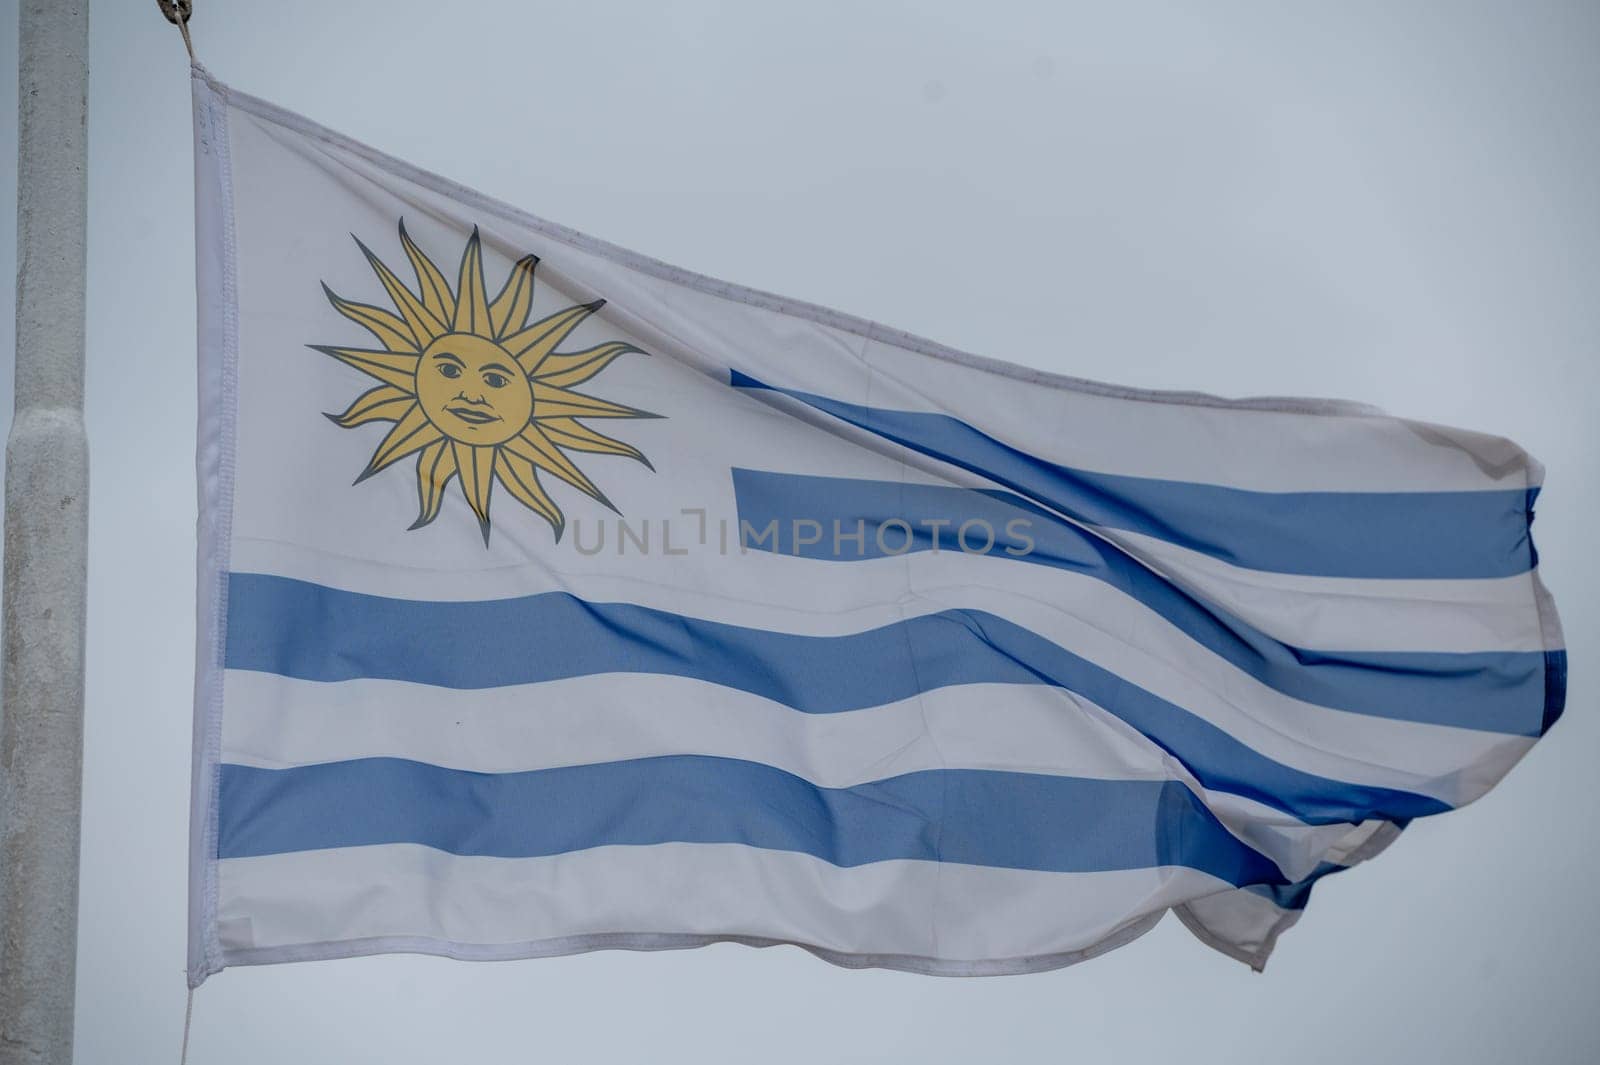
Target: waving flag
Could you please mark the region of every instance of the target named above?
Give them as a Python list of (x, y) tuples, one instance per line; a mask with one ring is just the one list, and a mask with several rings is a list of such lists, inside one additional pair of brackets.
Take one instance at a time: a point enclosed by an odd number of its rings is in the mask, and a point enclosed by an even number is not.
[(189, 976), (193, 985), (226, 966), (405, 950), (479, 959), (736, 942), (799, 945), (834, 963), (944, 974), (1012, 973), (1058, 967), (1132, 940), (1172, 909), (1205, 943), (1259, 967), (1317, 882), (1377, 854), (1412, 820), (1480, 797), (1551, 727), (1563, 706), (1564, 646), (1528, 532), (1541, 469), (1512, 442), (1338, 403), (1143, 392), (1058, 377), (947, 349), (874, 323), (687, 273), (494, 202), (196, 74), (195, 93), (200, 310), (199, 618)]

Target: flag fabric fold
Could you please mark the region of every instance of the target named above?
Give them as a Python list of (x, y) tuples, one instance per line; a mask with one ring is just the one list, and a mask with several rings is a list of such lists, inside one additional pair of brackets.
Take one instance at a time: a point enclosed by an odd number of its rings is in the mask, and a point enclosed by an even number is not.
[(1555, 724), (1565, 695), (1565, 646), (1529, 533), (1542, 469), (1511, 441), (1336, 402), (1140, 391), (1069, 379), (951, 350), (881, 325), (696, 275), (520, 212), (222, 85), (195, 71), (200, 400), (198, 617), (189, 970), (191, 987), (227, 966), (408, 950), (478, 960), (731, 942), (798, 945), (836, 964), (972, 976), (1054, 969), (1132, 940), (1172, 909), (1204, 943), (1259, 968), (1320, 881), (1378, 854), (1413, 818), (1444, 813), (1482, 796)]

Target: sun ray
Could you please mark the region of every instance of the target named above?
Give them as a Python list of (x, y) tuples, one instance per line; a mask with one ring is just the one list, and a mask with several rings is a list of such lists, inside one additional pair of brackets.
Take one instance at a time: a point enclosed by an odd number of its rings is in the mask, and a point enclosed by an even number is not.
[(597, 375), (622, 354), (641, 351), (630, 343), (613, 341), (601, 344), (578, 352), (568, 353), (554, 353), (545, 358), (533, 374), (534, 379), (545, 384), (562, 387), (568, 387), (582, 383)]
[(494, 339), (500, 339), (512, 330), (521, 330), (530, 311), (534, 287), (534, 272), (539, 260), (537, 256), (529, 255), (519, 260), (513, 267), (502, 289), (489, 307)]
[(449, 331), (448, 327), (437, 316), (433, 315), (397, 276), (359, 239), (355, 238), (358, 245), (399, 311), (415, 344), (417, 350), (424, 348), (437, 337)]
[(509, 493), (525, 506), (544, 517), (552, 526), (555, 540), (559, 542), (564, 531), (565, 519), (560, 509), (544, 490), (537, 477), (536, 466), (502, 448), (496, 458), (496, 474)]
[(453, 332), (492, 337), (487, 292), (483, 273), (480, 234), (475, 226), (463, 254), (458, 280), (456, 309), (451, 328)]
[(536, 379), (532, 382), (535, 406), (541, 417), (637, 418), (655, 418), (660, 416), (648, 412), (551, 385)]
[(616, 507), (594, 483), (533, 424), (517, 436), (502, 445), (506, 451), (551, 472), (555, 475), (614, 511)]
[(416, 403), (416, 397), (406, 390), (386, 384), (370, 390), (357, 398), (345, 412), (339, 415), (325, 414), (330, 420), (344, 428), (351, 428), (378, 420), (399, 421)]
[(409, 392), (413, 392), (416, 370), (420, 357), (415, 354), (315, 345), (309, 345), (312, 349), (333, 357), (385, 383)]
[(493, 476), (497, 447), (477, 446), (457, 440), (452, 442), (455, 458), (465, 497), (478, 520), (485, 545), (488, 541), (490, 531), (489, 508), (493, 485)]
[(441, 438), (443, 434), (433, 425), (419, 404), (398, 421), (391, 429), (372, 456), (367, 467), (357, 479), (357, 484), (402, 458)]
[(465, 244), (454, 286), (399, 221), (399, 239), (417, 279), (415, 292), (357, 238), (356, 242), (394, 306), (394, 311), (344, 300), (323, 286), (333, 308), (377, 337), (381, 349), (309, 345), (380, 382), (356, 398), (343, 413), (325, 415), (342, 429), (392, 421), (357, 483), (414, 454), (419, 509), (411, 530), (430, 525), (442, 512), (449, 482), (455, 478), (488, 546), (491, 530), (491, 503), (497, 479), (511, 499), (548, 521), (559, 542), (567, 520), (540, 475), (546, 472), (617, 513), (621, 512), (574, 458), (584, 454), (624, 456), (655, 470), (641, 450), (587, 427), (584, 418), (654, 418), (658, 415), (572, 390), (638, 347), (625, 341), (607, 341), (579, 351), (558, 351), (578, 326), (603, 306), (604, 300), (562, 308), (531, 324), (538, 257), (527, 255), (516, 261), (498, 293), (490, 300), (481, 234), (475, 227)]
[(415, 522), (410, 526), (410, 530), (415, 530), (432, 522), (440, 511), (448, 482), (457, 474), (454, 450), (450, 441), (442, 438), (423, 447), (419, 453), (417, 471), (420, 513)]
[(443, 273), (410, 238), (402, 218), (398, 226), (400, 239), (417, 277), (423, 305), (441, 322), (451, 320), (455, 312), (455, 298)]
[(376, 307), (345, 300), (338, 297), (325, 282), (322, 289), (333, 307), (346, 317), (367, 329), (389, 350), (399, 352), (415, 352), (419, 350), (412, 338), (406, 323), (394, 314)]
[(542, 361), (585, 319), (604, 305), (603, 299), (587, 304), (580, 304), (552, 314), (503, 340), (502, 345), (513, 355), (524, 370), (530, 374), (534, 373)]
[(571, 418), (556, 418), (544, 419), (535, 415), (535, 422), (548, 439), (562, 448), (598, 454), (620, 455), (634, 459), (653, 471), (654, 467), (648, 458), (635, 447), (595, 431)]

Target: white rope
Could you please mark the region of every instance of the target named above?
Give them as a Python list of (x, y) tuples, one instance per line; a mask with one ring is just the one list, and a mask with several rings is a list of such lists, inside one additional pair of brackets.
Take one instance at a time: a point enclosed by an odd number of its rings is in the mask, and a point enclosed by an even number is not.
[(180, 1061), (180, 1065), (186, 1065), (188, 1052), (191, 1027), (194, 996), (194, 990), (191, 986), (188, 991), (185, 1013)]

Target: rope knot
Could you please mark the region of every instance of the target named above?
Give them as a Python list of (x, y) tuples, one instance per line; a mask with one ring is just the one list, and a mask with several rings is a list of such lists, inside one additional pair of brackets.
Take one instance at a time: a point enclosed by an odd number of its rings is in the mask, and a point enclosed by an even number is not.
[(193, 5), (192, 0), (157, 0), (158, 6), (168, 22), (177, 25), (184, 24), (188, 22), (192, 14)]
[(158, 7), (165, 18), (179, 29), (192, 65), (197, 62), (188, 26), (192, 14), (193, 0), (157, 0)]

